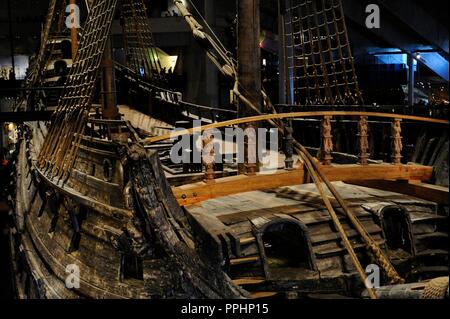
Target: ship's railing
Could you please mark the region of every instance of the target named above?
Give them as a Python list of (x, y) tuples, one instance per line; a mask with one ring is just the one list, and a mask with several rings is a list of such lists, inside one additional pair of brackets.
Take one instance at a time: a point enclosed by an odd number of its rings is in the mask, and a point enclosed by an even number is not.
[[(391, 122), (391, 163), (397, 165), (401, 165), (402, 153), (403, 148), (402, 139), (402, 121), (415, 121), (434, 124), (445, 125), (449, 124), (448, 120), (439, 119), (409, 115), (361, 111), (310, 111), (308, 112), (296, 112), (273, 114), (268, 114), (231, 120), (178, 131), (165, 135), (148, 138), (143, 140), (144, 144), (150, 144), (174, 138), (185, 135), (190, 135), (194, 133), (201, 133), (210, 130), (223, 128), (240, 125), (250, 125), (260, 122), (268, 122), (274, 126), (280, 127), (280, 121), (282, 121), (281, 130), (285, 140), (284, 150), (286, 157), (285, 163), (288, 170), (292, 169), (292, 159), (294, 147), (294, 143), (292, 126), (290, 120), (294, 119), (317, 118), (321, 120), (321, 141), (320, 160), (324, 166), (330, 166), (332, 163), (333, 144), (332, 127), (333, 119), (345, 117), (356, 119), (358, 122), (358, 131), (357, 136), (359, 153), (358, 156), (358, 164), (362, 166), (369, 166), (369, 156), (368, 151), (370, 147), (369, 142), (369, 118), (382, 118)], [(209, 182), (215, 179), (214, 170), (209, 163), (204, 163), (205, 169), (205, 181)], [(203, 148), (208, 147), (209, 140), (203, 140)], [(255, 173), (255, 168), (250, 165), (245, 166), (251, 168), (250, 174)]]
[(185, 116), (205, 121), (205, 119), (209, 119), (213, 123), (222, 120), (236, 117), (237, 113), (236, 111), (222, 108), (205, 106), (184, 101), (182, 93), (171, 90), (150, 82), (137, 75), (135, 71), (119, 63), (115, 62), (115, 68), (124, 75), (125, 78), (132, 83), (134, 83), (141, 89), (149, 93), (151, 93), (159, 100), (178, 108), (183, 112)]
[(300, 110), (304, 112), (317, 111), (359, 111), (372, 112), (387, 113), (428, 117), (439, 119), (448, 119), (450, 109), (449, 105), (440, 104), (432, 105), (426, 105), (416, 104), (411, 106), (407, 105), (389, 104), (352, 105), (306, 105), (302, 106), (296, 105), (291, 105), (279, 104), (274, 107), (280, 113), (292, 112), (296, 110)]
[(182, 101), (180, 101), (179, 105), (184, 112), (186, 116), (198, 119), (199, 120), (205, 119), (205, 118), (210, 120), (210, 123), (214, 123), (219, 122), (224, 119), (236, 118), (237, 114), (237, 111), (220, 108), (210, 107), (196, 104)]

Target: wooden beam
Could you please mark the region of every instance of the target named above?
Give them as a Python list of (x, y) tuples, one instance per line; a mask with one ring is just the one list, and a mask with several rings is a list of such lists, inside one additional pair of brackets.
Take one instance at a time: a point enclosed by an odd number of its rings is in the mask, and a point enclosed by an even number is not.
[[(241, 193), (275, 188), (303, 184), (305, 179), (305, 171), (303, 167), (290, 171), (281, 170), (274, 174), (258, 174), (254, 176), (241, 175), (217, 179), (214, 183), (208, 184), (203, 182), (175, 187), (172, 190), (180, 205), (185, 206), (192, 205), (207, 200), (231, 195)], [(330, 181), (342, 181), (346, 182), (350, 180), (355, 181), (380, 180), (384, 179), (428, 181), (432, 178), (433, 167), (414, 165), (401, 165), (379, 164), (364, 166), (351, 164), (349, 165), (321, 166), (321, 169)]]
[(427, 181), (431, 180), (433, 172), (433, 167), (417, 165), (400, 165), (384, 164), (364, 165), (348, 164), (350, 165), (321, 166), (320, 168), (330, 181), (342, 181), (346, 182), (350, 180), (383, 180), (387, 179), (400, 180), (408, 180)]
[(256, 262), (260, 260), (260, 257), (243, 257), (245, 258), (231, 259), (230, 260), (230, 265), (232, 266), (246, 264), (252, 263)]
[(250, 294), (251, 299), (259, 299), (275, 297), (277, 294), (278, 296), (278, 292), (254, 292)]
[(414, 182), (389, 180), (360, 180), (358, 181), (347, 181), (347, 183), (355, 185), (399, 193), (419, 198), (440, 204), (445, 205), (449, 205), (449, 188), (440, 186)]
[(244, 278), (234, 279), (233, 282), (236, 285), (241, 286), (252, 285), (256, 285), (264, 283), (266, 281), (265, 278), (261, 277), (247, 277), (249, 278)]
[(180, 205), (186, 206), (201, 202), (210, 199), (217, 198), (239, 193), (280, 187), (303, 183), (303, 179), (304, 173), (303, 169), (298, 169), (293, 171), (285, 171), (276, 174), (264, 175), (259, 174), (253, 176), (241, 175), (217, 179), (211, 184), (207, 184), (203, 182), (181, 186), (172, 189)]

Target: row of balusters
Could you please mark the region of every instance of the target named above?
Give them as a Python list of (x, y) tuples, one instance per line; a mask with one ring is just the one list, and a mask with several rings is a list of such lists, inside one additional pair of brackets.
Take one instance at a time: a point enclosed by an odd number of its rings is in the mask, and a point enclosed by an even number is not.
[[(333, 158), (332, 154), (334, 150), (332, 130), (332, 124), (333, 116), (324, 116), (321, 122), (321, 136), (320, 159), (323, 165), (331, 165)], [(368, 153), (370, 146), (368, 141), (369, 139), (369, 124), (367, 116), (360, 116), (358, 123), (357, 143), (359, 152), (358, 155), (358, 164), (363, 165), (369, 165), (369, 160), (370, 154)], [(402, 156), (401, 154), (403, 149), (401, 119), (393, 119), (391, 123), (391, 160), (392, 164), (399, 165), (401, 164)]]
[[(319, 155), (322, 165), (328, 166), (332, 164), (334, 147), (333, 141), (332, 128), (333, 116), (324, 116), (321, 122), (321, 145)], [(369, 165), (370, 154), (368, 153), (369, 149), (369, 124), (367, 116), (360, 116), (358, 123), (358, 132), (357, 136), (358, 144), (358, 164), (363, 165)], [(403, 145), (402, 142), (402, 136), (401, 119), (393, 119), (391, 126), (391, 154), (392, 164), (397, 165), (401, 165)], [(291, 118), (284, 121), (285, 132), (284, 141), (285, 169), (290, 170), (294, 168), (294, 162), (293, 158), (294, 152), (294, 141), (292, 123)], [(205, 173), (204, 181), (210, 183), (214, 181), (215, 177), (215, 164), (213, 160), (214, 156), (214, 147), (208, 147), (209, 143), (213, 143), (214, 135), (204, 134), (202, 141), (203, 149), (208, 148), (207, 158), (210, 160), (203, 162)], [(247, 175), (254, 175), (257, 171), (257, 164), (246, 161), (241, 172)], [(250, 142), (246, 139), (245, 147), (247, 148)], [(248, 159), (247, 149), (245, 159)], [(251, 123), (248, 127), (252, 127)]]

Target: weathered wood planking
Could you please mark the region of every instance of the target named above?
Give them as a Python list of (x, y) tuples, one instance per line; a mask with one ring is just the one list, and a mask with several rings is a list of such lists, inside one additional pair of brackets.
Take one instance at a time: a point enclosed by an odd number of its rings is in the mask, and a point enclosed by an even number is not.
[[(268, 192), (256, 191), (208, 200), (198, 204), (185, 207), (194, 218), (204, 219), (206, 215), (217, 230), (226, 225), (226, 231), (231, 231), (241, 244), (239, 250), (229, 252), (230, 265), (228, 270), (231, 277), (244, 286), (249, 285), (253, 291), (269, 291), (263, 289), (284, 290), (283, 285), (274, 278), (283, 278), (283, 282), (295, 283), (297, 279), (316, 281), (316, 288), (328, 282), (328, 289), (336, 289), (340, 280), (356, 282), (356, 272), (343, 245), (342, 240), (313, 185), (307, 184), (275, 189)], [(378, 190), (341, 183), (333, 183), (349, 204), (354, 214), (376, 243), (388, 252), (380, 217), (384, 209), (397, 207), (406, 211), (412, 224), (413, 235), (416, 239), (414, 249), (419, 255), (409, 255), (410, 262), (421, 264), (423, 258), (446, 258), (449, 250), (444, 250), (435, 245), (436, 240), (447, 239), (442, 232), (433, 233), (436, 229), (436, 223), (445, 218), (436, 214), (437, 205), (431, 202), (387, 191)], [(290, 274), (277, 272), (266, 278), (263, 266), (265, 262), (257, 238), (257, 230), (274, 221), (287, 219), (278, 216), (293, 218), (306, 226), (320, 279), (314, 279), (317, 273), (302, 269), (298, 269)], [(351, 226), (342, 212), (337, 209), (343, 227), (357, 255), (366, 263), (374, 262), (360, 234)], [(261, 277), (265, 281), (257, 281), (259, 285), (252, 284), (254, 276)], [(405, 268), (402, 273), (406, 276), (412, 276)], [(347, 287), (348, 291), (340, 293), (351, 294), (351, 288)], [(203, 230), (208, 234), (208, 227)], [(418, 270), (430, 269), (422, 267)]]

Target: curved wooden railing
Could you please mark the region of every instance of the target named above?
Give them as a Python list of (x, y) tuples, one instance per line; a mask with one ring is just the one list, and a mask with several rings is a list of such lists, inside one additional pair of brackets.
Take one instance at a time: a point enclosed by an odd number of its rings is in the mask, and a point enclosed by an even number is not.
[[(450, 124), (447, 120), (407, 115), (361, 111), (309, 111), (307, 112), (298, 112), (271, 114), (267, 114), (225, 121), (177, 131), (164, 135), (148, 138), (144, 140), (144, 144), (149, 144), (175, 138), (180, 136), (233, 126), (242, 125), (265, 121), (269, 122), (273, 125), (281, 127), (273, 121), (280, 120), (285, 120), (284, 129), (288, 128), (291, 124), (287, 119), (300, 118), (322, 118), (321, 127), (321, 159), (323, 165), (331, 165), (333, 149), (332, 122), (333, 117), (354, 117), (358, 118), (358, 146), (359, 152), (358, 156), (359, 164), (364, 165), (368, 165), (369, 155), (369, 143), (368, 139), (369, 126), (368, 117), (392, 119), (391, 129), (392, 151), (391, 153), (392, 163), (397, 165), (401, 164), (403, 146), (402, 143), (402, 130), (401, 125), (403, 120), (446, 125)], [(292, 156), (294, 145), (294, 140), (292, 136), (293, 130), (291, 128), (286, 131), (285, 141), (286, 169), (292, 169)], [(205, 165), (206, 171), (206, 180), (210, 181), (214, 179), (213, 168), (209, 165)], [(253, 174), (256, 170), (255, 165), (248, 165)]]
[(346, 111), (313, 111), (309, 112), (293, 112), (289, 113), (267, 114), (225, 121), (206, 125), (199, 127), (177, 131), (169, 134), (148, 138), (143, 141), (144, 143), (148, 144), (166, 140), (185, 135), (189, 135), (194, 133), (217, 128), (223, 128), (231, 126), (265, 121), (276, 120), (300, 118), (311, 118), (330, 117), (343, 116), (366, 117), (389, 118), (395, 120), (406, 120), (430, 123), (448, 125), (449, 121), (445, 120), (423, 117), (408, 115), (403, 115), (386, 113), (370, 112)]

